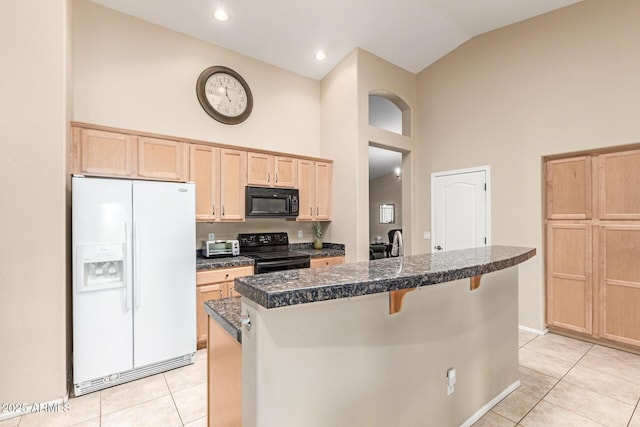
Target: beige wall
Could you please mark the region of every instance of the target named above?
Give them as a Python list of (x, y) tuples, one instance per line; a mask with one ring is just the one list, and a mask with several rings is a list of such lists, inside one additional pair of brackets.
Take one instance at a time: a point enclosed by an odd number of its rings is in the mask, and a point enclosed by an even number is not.
[(3, 64), (3, 77), (0, 81), (0, 203), (0, 258), (2, 262), (0, 275), (0, 403), (36, 403), (60, 399), (66, 395), (67, 358), (67, 211), (66, 182), (69, 100), (68, 70), (71, 1), (24, 0), (5, 6), (0, 17), (0, 48)]
[[(376, 236), (381, 236), (383, 242), (388, 243), (388, 232), (389, 230), (402, 228), (402, 197), (401, 192), (402, 186), (402, 182), (397, 180), (394, 172), (369, 181), (369, 241), (373, 242)], [(395, 223), (391, 224), (379, 224), (379, 204), (395, 204)]]
[[(542, 211), (541, 156), (600, 147), (640, 142), (640, 54), (640, 2), (633, 0), (602, 1), (588, 0), (575, 5), (474, 38), (418, 75), (418, 162), (421, 166), (413, 178), (428, 184), (432, 172), (489, 164), (492, 172), (492, 243), (536, 247), (539, 255), (520, 267), (520, 324), (537, 329), (544, 328), (544, 281)], [(416, 190), (414, 215), (418, 229), (428, 230), (430, 222), (429, 185)], [(426, 243), (419, 242), (418, 251), (428, 251)]]
[[(75, 0), (74, 39), (75, 104), (74, 120), (247, 147), (253, 147), (301, 155), (318, 156), (320, 152), (319, 108), (320, 83), (239, 54), (94, 4), (84, 0)], [(244, 123), (232, 126), (220, 124), (207, 115), (201, 107), (195, 95), (196, 80), (203, 70), (212, 65), (225, 65), (239, 72), (250, 85), (254, 99), (253, 113)]]

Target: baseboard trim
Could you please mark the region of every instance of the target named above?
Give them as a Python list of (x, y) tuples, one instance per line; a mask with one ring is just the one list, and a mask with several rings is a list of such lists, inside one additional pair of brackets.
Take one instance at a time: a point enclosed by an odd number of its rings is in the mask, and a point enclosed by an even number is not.
[(550, 331), (546, 328), (542, 330), (536, 329), (521, 325), (519, 325), (519, 330), (526, 332), (531, 333), (538, 335), (545, 335)]
[(69, 399), (69, 394), (67, 393), (63, 397), (46, 402), (29, 404), (25, 403), (15, 404), (16, 410), (8, 411), (2, 411), (0, 414), (0, 422), (8, 419), (33, 413), (41, 412), (45, 411), (50, 412), (63, 412), (65, 409), (65, 405)]
[(520, 380), (518, 380), (510, 385), (493, 399), (482, 407), (475, 413), (463, 423), (459, 427), (469, 427), (479, 420), (479, 419), (493, 408), (497, 404), (503, 399), (515, 390), (521, 385)]

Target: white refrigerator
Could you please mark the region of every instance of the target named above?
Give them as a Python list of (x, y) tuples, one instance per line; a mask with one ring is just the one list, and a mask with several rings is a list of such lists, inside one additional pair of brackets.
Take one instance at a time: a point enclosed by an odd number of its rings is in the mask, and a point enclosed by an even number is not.
[(195, 357), (196, 345), (195, 240), (195, 184), (77, 177), (72, 177), (73, 342), (73, 379), (75, 395), (80, 395), (192, 363)]

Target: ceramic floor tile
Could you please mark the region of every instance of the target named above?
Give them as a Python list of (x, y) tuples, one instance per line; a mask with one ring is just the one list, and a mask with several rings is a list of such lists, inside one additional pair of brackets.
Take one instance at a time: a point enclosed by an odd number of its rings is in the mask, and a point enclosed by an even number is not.
[(539, 335), (519, 330), (519, 347), (521, 347), (537, 337)]
[(60, 410), (56, 412), (38, 412), (22, 416), (19, 427), (43, 426), (52, 427), (62, 426), (66, 427), (97, 418), (100, 416), (100, 391), (69, 399), (67, 403), (59, 406)]
[(572, 384), (600, 394), (606, 396), (616, 399), (628, 404), (635, 406), (640, 398), (640, 384), (621, 378), (591, 369), (577, 364), (562, 380)]
[(592, 344), (548, 332), (545, 336), (540, 336), (526, 344), (525, 348), (562, 360), (564, 360), (573, 364), (579, 361), (593, 346)]
[(207, 355), (207, 350), (208, 349), (204, 348), (196, 351), (196, 360), (206, 359)]
[(538, 398), (542, 398), (559, 380), (558, 379), (521, 366), (519, 368), (519, 377), (521, 384), (518, 390), (525, 393), (529, 394)]
[(169, 394), (169, 389), (162, 373), (152, 376), (148, 377), (106, 389), (102, 390), (101, 395), (101, 415), (105, 415)]
[(634, 413), (628, 426), (629, 427), (640, 427), (640, 408), (636, 408), (635, 412)]
[(0, 427), (17, 427), (19, 424), (21, 417), (17, 416), (15, 417), (0, 421)]
[(529, 411), (538, 403), (539, 399), (535, 397), (517, 390), (510, 394), (492, 408), (492, 411), (516, 423)]
[(207, 415), (207, 384), (204, 383), (173, 393), (173, 398), (183, 423), (189, 423)]
[(196, 420), (185, 425), (184, 427), (206, 427), (208, 426), (207, 421), (207, 417), (203, 417)]
[(77, 424), (75, 424), (71, 427), (100, 427), (100, 418), (96, 418), (94, 419)]
[(528, 413), (525, 417), (519, 424), (519, 426), (528, 427), (598, 427), (602, 425), (562, 408), (558, 407), (543, 400), (535, 406), (532, 411)]
[(489, 411), (481, 418), (471, 426), (476, 427), (514, 427), (515, 423), (506, 418), (503, 417), (492, 411)]
[(519, 364), (522, 366), (554, 378), (560, 379), (573, 367), (573, 363), (536, 351), (530, 348), (531, 342), (520, 349), (519, 350)]
[(595, 345), (585, 356), (579, 363), (579, 365), (601, 372), (602, 372), (640, 384), (640, 356), (634, 354), (597, 345)]
[(612, 398), (593, 392), (582, 387), (576, 386), (563, 380), (558, 384), (545, 396), (544, 400), (555, 405), (575, 413), (596, 422), (611, 426), (626, 426), (632, 416), (634, 409), (634, 405), (629, 405)]
[(205, 357), (204, 359), (198, 359), (192, 364), (181, 368), (166, 372), (164, 374), (170, 390), (173, 393), (199, 384), (206, 383), (207, 379), (207, 361)]
[(182, 423), (179, 416), (173, 400), (170, 395), (166, 395), (159, 398), (142, 403), (101, 417), (101, 427), (156, 427), (160, 426), (167, 427), (181, 427)]

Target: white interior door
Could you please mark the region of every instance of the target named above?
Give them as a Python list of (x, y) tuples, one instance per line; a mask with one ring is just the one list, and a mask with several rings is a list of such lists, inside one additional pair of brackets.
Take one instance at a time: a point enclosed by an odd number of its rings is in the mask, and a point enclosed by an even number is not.
[(432, 228), (433, 232), (432, 243), (433, 251), (455, 250), (488, 245), (488, 228), (489, 220), (488, 187), (489, 166), (481, 168), (437, 173), (432, 174)]
[(194, 352), (196, 348), (195, 240), (195, 191), (194, 184), (141, 181), (133, 181), (134, 277), (134, 367), (137, 368)]

